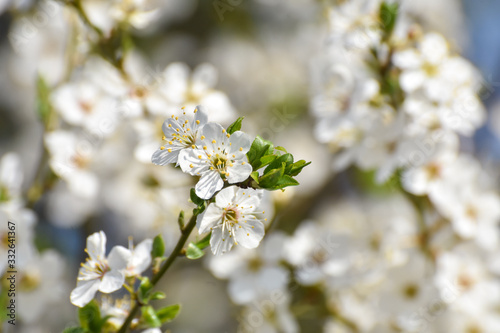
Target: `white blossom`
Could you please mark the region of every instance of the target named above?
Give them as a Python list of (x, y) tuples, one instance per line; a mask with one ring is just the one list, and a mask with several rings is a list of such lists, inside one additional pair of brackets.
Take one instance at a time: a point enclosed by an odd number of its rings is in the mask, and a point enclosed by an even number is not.
[(246, 154), (249, 150), (252, 142), (251, 138), (246, 134), (240, 131), (236, 131), (231, 135), (220, 125), (216, 123), (208, 123), (201, 130), (200, 142), (198, 146), (193, 149), (182, 150), (179, 154), (179, 158), (178, 162), (182, 170), (192, 175), (201, 177), (195, 187), (196, 193), (201, 199), (210, 199), (218, 190), (222, 189), (225, 180), (230, 184), (241, 182), (247, 179), (252, 171), (252, 167), (248, 162)]
[(212, 232), (210, 243), (212, 251), (215, 255), (220, 255), (231, 250), (233, 245), (238, 245), (250, 249), (258, 246), (264, 235), (264, 225), (259, 217), (263, 212), (259, 208), (261, 202), (262, 192), (252, 189), (243, 189), (235, 186), (231, 186), (220, 191), (216, 196), (215, 203), (211, 203), (203, 214), (198, 216), (197, 223), (200, 234)]

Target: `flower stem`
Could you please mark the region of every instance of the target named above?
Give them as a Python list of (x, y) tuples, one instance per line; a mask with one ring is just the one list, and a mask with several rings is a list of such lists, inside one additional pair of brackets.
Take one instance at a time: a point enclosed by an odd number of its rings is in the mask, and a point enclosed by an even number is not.
[[(151, 280), (152, 285), (155, 286), (167, 271), (173, 263), (181, 253), (186, 242), (196, 224), (196, 220), (199, 213), (194, 213), (185, 228), (181, 230), (181, 235), (174, 249), (165, 262), (157, 274), (155, 274)], [(125, 333), (128, 327), (131, 323), (139, 309), (140, 305), (137, 302), (132, 309), (121, 327), (117, 333)]]

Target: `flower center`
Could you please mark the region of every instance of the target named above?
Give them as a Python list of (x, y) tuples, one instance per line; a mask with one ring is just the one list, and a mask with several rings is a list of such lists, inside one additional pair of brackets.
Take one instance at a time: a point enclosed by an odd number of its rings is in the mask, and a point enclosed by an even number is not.
[(20, 288), (20, 290), (27, 292), (31, 291), (35, 289), (40, 285), (41, 279), (40, 275), (38, 271), (28, 270), (21, 276), (19, 284)]
[(418, 286), (412, 283), (409, 284), (403, 287), (403, 294), (405, 298), (410, 299), (414, 299), (418, 296), (419, 292), (419, 290)]
[(90, 114), (92, 111), (92, 104), (90, 102), (86, 101), (84, 101), (80, 100), (79, 103), (80, 108), (85, 112), (83, 113)]
[(84, 271), (81, 271), (78, 280), (86, 280), (101, 279), (104, 277), (105, 273), (109, 271), (109, 267), (105, 259), (101, 259), (97, 261), (92, 261), (88, 258), (86, 263), (82, 264)]

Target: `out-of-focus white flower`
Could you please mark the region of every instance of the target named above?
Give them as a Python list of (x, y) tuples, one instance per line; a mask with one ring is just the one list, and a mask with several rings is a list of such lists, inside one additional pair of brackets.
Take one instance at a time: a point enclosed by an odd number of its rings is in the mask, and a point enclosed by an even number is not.
[(340, 239), (317, 224), (308, 220), (300, 226), (295, 232), (292, 238), (285, 243), (284, 250), (284, 255), (287, 261), (295, 267), (296, 278), (300, 284), (311, 285), (321, 282), (325, 282), (328, 277), (336, 277), (345, 274), (350, 265), (350, 258), (346, 256), (345, 249), (340, 249)]
[(106, 235), (101, 231), (90, 235), (87, 239), (87, 244), (86, 251), (89, 257), (84, 265), (80, 268), (77, 280), (77, 286), (71, 293), (70, 299), (73, 304), (79, 307), (83, 307), (91, 301), (98, 290), (104, 293), (111, 293), (121, 288), (125, 280), (125, 276), (123, 272), (127, 267), (129, 261), (123, 255), (124, 253), (115, 247), (111, 251), (107, 258), (105, 254), (106, 250)]
[(214, 256), (206, 263), (209, 269), (215, 277), (229, 280), (228, 289), (228, 293), (232, 301), (238, 304), (247, 304), (263, 298), (268, 297), (272, 294), (279, 294), (279, 296), (285, 296), (286, 292), (286, 287), (289, 280), (289, 274), (286, 268), (280, 265), (280, 262), (283, 258), (283, 246), (287, 239), (285, 235), (279, 232), (274, 232), (267, 237), (257, 249), (251, 250), (239, 247), (228, 253), (223, 256)]
[[(30, 262), (32, 258), (36, 253), (36, 248), (34, 242), (34, 229), (37, 222), (37, 217), (34, 212), (17, 204), (9, 203), (0, 206), (0, 219), (5, 222), (0, 224), (0, 255), (7, 259), (8, 251), (10, 249), (15, 249), (17, 253), (21, 253), (23, 254), (16, 257), (16, 265), (25, 266), (27, 262)], [(8, 264), (7, 260), (0, 261), (0, 274), (3, 274), (7, 270)], [(15, 226), (15, 230), (8, 229), (14, 224)], [(10, 224), (7, 222), (13, 222)]]
[(53, 104), (56, 109), (65, 121), (72, 125), (80, 126), (92, 133), (98, 134), (102, 136), (107, 136), (111, 134), (117, 126), (118, 118), (118, 114), (112, 110), (117, 102), (102, 91), (92, 83), (84, 81), (78, 81), (65, 84), (56, 89), (51, 95)]
[(24, 265), (19, 269), (18, 284), (19, 292), (17, 296), (19, 301), (24, 305), (19, 308), (19, 314), (23, 321), (30, 323), (39, 321), (43, 314), (55, 304), (63, 300), (66, 292), (66, 285), (63, 279), (63, 275), (65, 270), (65, 262), (63, 257), (55, 251), (51, 250), (47, 250), (39, 255), (35, 255)]
[(471, 314), (480, 315), (484, 310), (493, 309), (497, 303), (500, 296), (500, 288), (497, 283), (492, 277), (484, 263), (478, 259), (479, 252), (473, 248), (465, 246), (457, 248), (452, 252), (442, 253), (437, 260), (437, 272), (435, 278), (435, 283), (439, 290), (441, 295), (441, 299), (453, 309), (458, 309)]
[(212, 251), (216, 255), (220, 255), (231, 250), (232, 246), (236, 244), (249, 249), (257, 247), (264, 236), (264, 226), (259, 216), (264, 213), (259, 209), (262, 195), (261, 191), (249, 188), (245, 189), (239, 188), (235, 186), (231, 186), (222, 190), (217, 194), (215, 203), (211, 203), (203, 214), (198, 216), (197, 223), (200, 234), (212, 231), (210, 242)]
[(122, 246), (115, 246), (112, 250), (119, 252), (121, 258), (125, 259), (127, 263), (126, 267), (123, 271), (126, 277), (138, 276), (148, 268), (151, 263), (151, 253), (153, 241), (150, 239), (146, 239), (134, 247), (132, 243), (129, 245), (129, 249)]
[(151, 328), (149, 329), (145, 330), (141, 333), (162, 333), (160, 329), (158, 328)]
[(497, 193), (490, 191), (480, 191), (474, 186), (467, 186), (460, 188), (454, 186), (450, 186), (442, 191), (447, 194), (440, 197), (435, 197), (434, 202), (441, 213), (446, 217), (450, 219), (456, 233), (462, 237), (469, 239), (475, 239), (478, 245), (488, 249), (494, 249), (499, 240), (498, 225), (500, 221), (500, 198)]
[(188, 66), (183, 63), (171, 63), (164, 70), (157, 89), (163, 94), (167, 101), (165, 112), (172, 114), (184, 106), (188, 109), (193, 109), (200, 104), (205, 106), (208, 113), (208, 117), (213, 121), (220, 122), (225, 122), (234, 118), (235, 112), (227, 96), (222, 92), (214, 89), (217, 79), (217, 71), (213, 66), (207, 63), (202, 64), (195, 68), (192, 74)]
[(91, 163), (96, 149), (90, 141), (79, 137), (75, 133), (68, 131), (61, 130), (52, 132), (45, 133), (45, 144), (50, 154), (50, 165), (53, 171), (67, 182), (70, 190), (76, 194), (89, 198), (96, 196), (99, 186), (99, 180), (89, 169)]
[(131, 308), (130, 299), (126, 298), (113, 300), (111, 297), (102, 296), (101, 301), (100, 308), (102, 317), (110, 316), (106, 323), (106, 327), (111, 326), (111, 329), (117, 330), (121, 327), (129, 313)]
[(232, 135), (228, 134), (222, 126), (216, 123), (208, 123), (201, 130), (201, 140), (198, 146), (194, 149), (182, 150), (179, 155), (178, 163), (183, 171), (192, 175), (201, 177), (195, 187), (196, 193), (201, 199), (210, 199), (214, 193), (222, 188), (225, 180), (231, 184), (241, 182), (247, 179), (252, 171), (252, 167), (248, 162), (248, 158), (246, 154), (250, 149), (252, 141), (249, 135), (240, 131), (236, 131)]
[(455, 333), (470, 333), (474, 332), (487, 333), (495, 333), (500, 331), (500, 319), (496, 311), (492, 310), (482, 311), (478, 313), (471, 313), (464, 311), (452, 311), (446, 314), (446, 318), (443, 320), (442, 329)]
[[(259, 318), (263, 321), (259, 327), (257, 332), (274, 333), (286, 332), (289, 333), (296, 333), (300, 331), (299, 326), (295, 318), (290, 309), (291, 296), (284, 292), (275, 291), (275, 293), (271, 296), (257, 300), (243, 310), (242, 317), (240, 320), (240, 328), (243, 332), (255, 330), (255, 317)], [(257, 317), (256, 314), (261, 316)]]
[(20, 158), (18, 154), (13, 152), (4, 154), (0, 161), (0, 204), (8, 203), (13, 200), (20, 200), (22, 185), (24, 176), (22, 171), (22, 167)]
[(171, 163), (179, 164), (178, 160), (180, 152), (185, 149), (191, 149), (200, 148), (200, 139), (201, 137), (200, 130), (207, 122), (207, 118), (204, 106), (198, 105), (194, 110), (194, 115), (192, 118), (187, 116), (185, 111), (181, 116), (173, 115), (163, 123), (162, 129), (164, 134), (163, 139), (166, 142), (152, 155), (152, 163), (159, 165), (165, 165)]

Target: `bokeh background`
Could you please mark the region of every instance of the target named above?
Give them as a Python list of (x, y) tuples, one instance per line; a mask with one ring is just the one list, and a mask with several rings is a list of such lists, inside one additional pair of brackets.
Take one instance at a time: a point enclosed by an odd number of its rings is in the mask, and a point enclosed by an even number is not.
[[(3, 1), (0, 7), (0, 155), (15, 152), (20, 160), (16, 167), (3, 169), (2, 181), (15, 183), (24, 207), (32, 212), (17, 212), (19, 238), (31, 236), (39, 256), (55, 250), (53, 274), (43, 275), (43, 279), (51, 280), (43, 292), (18, 300), (20, 325), (13, 332), (60, 332), (63, 328), (77, 323), (77, 309), (69, 302), (69, 294), (75, 283), (79, 265), (84, 259), (85, 238), (94, 231), (104, 230), (108, 237), (108, 247), (118, 244), (126, 245), (130, 235), (137, 242), (162, 232), (171, 250), (178, 236), (176, 221), (179, 210), (193, 208), (187, 198), (194, 181), (171, 167), (152, 166), (136, 148), (145, 142), (150, 146), (160, 142), (161, 112), (121, 124), (117, 132), (103, 138), (88, 136), (87, 140), (98, 139), (99, 153), (93, 159), (91, 168), (99, 180), (99, 189), (92, 195), (80, 195), (50, 170), (44, 140), (48, 120), (43, 118), (44, 98), (56, 89), (75, 76), (73, 69), (83, 65), (88, 54), (106, 52), (105, 48), (95, 48), (80, 35), (90, 34), (73, 7), (65, 2)], [(145, 28), (128, 30), (129, 45), (134, 45), (129, 53), (140, 59), (130, 67), (142, 73), (136, 76), (146, 84), (157, 79), (166, 67), (174, 63), (181, 63), (195, 71), (203, 65), (199, 73), (211, 85), (207, 90), (221, 94), (206, 102), (212, 116), (227, 126), (238, 116), (245, 116), (243, 130), (253, 135), (260, 135), (288, 149), (297, 158), (313, 162), (298, 178), (302, 185), (269, 196), (269, 210), (274, 217), (272, 231), (279, 230), (290, 236), (304, 221), (350, 219), (354, 213), (384, 220), (384, 213), (405, 204), (387, 196), (387, 191), (376, 187), (365, 175), (353, 169), (334, 174), (331, 165), (331, 153), (327, 145), (317, 142), (314, 136), (315, 118), (309, 113), (312, 90), (312, 73), (328, 38), (327, 1), (300, 0), (168, 0), (158, 2), (158, 14)], [(493, 0), (403, 1), (407, 11), (427, 30), (441, 32), (453, 47), (480, 69), (485, 81), (483, 101), (488, 111), (488, 121), (471, 137), (461, 139), (462, 149), (476, 156), (497, 186), (500, 154), (500, 19), (500, 2)], [(227, 291), (227, 281), (212, 276), (209, 252), (202, 261), (179, 260), (162, 284), (169, 303), (183, 303), (183, 309), (179, 317), (167, 327), (173, 332), (236, 332), (245, 318), (241, 306), (232, 301)], [(293, 294), (310, 307), (296, 306), (294, 312), (301, 332), (320, 332), (332, 315), (321, 306), (326, 301), (313, 290), (305, 289)], [(372, 201), (346, 208), (346, 198), (361, 198), (369, 191)], [(168, 110), (201, 101), (195, 96), (169, 103)], [(101, 73), (94, 68), (81, 75), (91, 75), (98, 81)], [(181, 75), (173, 77), (170, 88), (183, 84)], [(34, 254), (20, 252), (17, 259), (21, 262)], [(66, 124), (66, 129), (81, 134), (80, 127)], [(28, 294), (32, 291), (27, 287), (19, 290)], [(100, 1), (89, 1), (89, 8)], [(29, 260), (26, 267), (36, 267)], [(347, 212), (344, 216), (335, 211)], [(35, 261), (44, 264), (37, 256)]]

